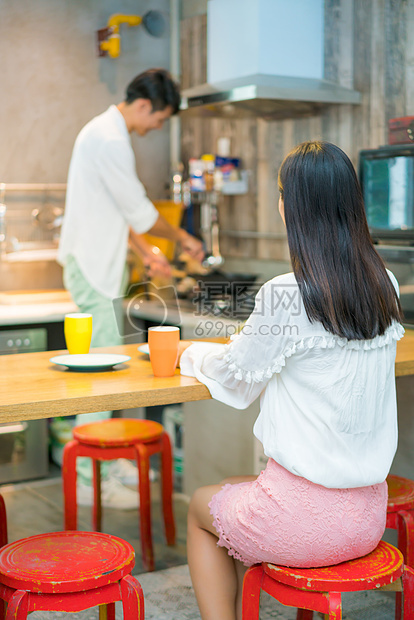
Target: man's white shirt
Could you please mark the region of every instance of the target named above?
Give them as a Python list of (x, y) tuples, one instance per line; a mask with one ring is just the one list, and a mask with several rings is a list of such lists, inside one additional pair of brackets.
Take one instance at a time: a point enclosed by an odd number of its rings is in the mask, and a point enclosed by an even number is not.
[(159, 213), (147, 196), (145, 190), (136, 173), (135, 158), (125, 120), (116, 106), (112, 105), (105, 112), (91, 120), (81, 131), (76, 140), (69, 169), (65, 212), (58, 254), (58, 262), (64, 266), (68, 256), (73, 256), (89, 285), (105, 297), (114, 298), (119, 295), (127, 254), (129, 226), (137, 233), (147, 232), (155, 224)]

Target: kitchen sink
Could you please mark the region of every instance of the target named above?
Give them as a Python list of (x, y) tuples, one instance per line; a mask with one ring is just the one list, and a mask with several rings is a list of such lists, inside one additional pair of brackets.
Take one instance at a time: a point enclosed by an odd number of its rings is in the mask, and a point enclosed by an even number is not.
[(36, 253), (41, 251), (34, 250), (32, 251), (22, 251), (10, 253), (10, 258), (15, 254), (20, 255), (11, 260), (6, 256), (6, 260), (0, 257), (0, 291), (32, 290), (37, 289), (63, 289), (63, 282), (62, 267), (53, 259), (43, 254), (38, 254), (34, 256), (32, 252)]
[(57, 248), (39, 248), (41, 249), (20, 250), (9, 252), (2, 256), (0, 260), (7, 263), (32, 262), (56, 261), (57, 255)]

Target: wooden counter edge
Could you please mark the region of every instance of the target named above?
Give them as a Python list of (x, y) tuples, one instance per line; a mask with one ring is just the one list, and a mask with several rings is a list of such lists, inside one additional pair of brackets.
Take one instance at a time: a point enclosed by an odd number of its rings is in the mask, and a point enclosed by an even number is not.
[(84, 396), (67, 399), (64, 403), (59, 399), (48, 400), (5, 406), (0, 406), (0, 415), (2, 423), (35, 419), (49, 418), (87, 413), (94, 411), (127, 409), (144, 406), (165, 405), (211, 399), (211, 395), (205, 385), (200, 383), (192, 386), (182, 386), (152, 390), (122, 393), (117, 395), (104, 395)]

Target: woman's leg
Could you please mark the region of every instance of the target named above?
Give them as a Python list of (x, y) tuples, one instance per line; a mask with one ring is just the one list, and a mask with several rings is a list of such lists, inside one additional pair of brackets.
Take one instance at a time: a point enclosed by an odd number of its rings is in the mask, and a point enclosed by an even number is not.
[(243, 584), (244, 576), (248, 568), (249, 567), (245, 566), (239, 561), (235, 561), (235, 565), (237, 577), (238, 585), (237, 589), (236, 608), (236, 616), (237, 620), (242, 620), (242, 596)]
[[(237, 562), (229, 555), (226, 548), (217, 546), (218, 535), (213, 525), (213, 518), (210, 512), (208, 505), (214, 495), (221, 490), (223, 484), (201, 487), (194, 494), (190, 503), (188, 517), (187, 552), (191, 577), (202, 620), (236, 620), (236, 607), (238, 599), (242, 596), (239, 592), (238, 575), (240, 580), (241, 569), (236, 569)], [(245, 478), (237, 478), (237, 482), (256, 479), (255, 477)]]
[(210, 514), (208, 504), (213, 496), (222, 488), (219, 484), (200, 488), (195, 492), (190, 503), (188, 517), (187, 544), (187, 554), (190, 573), (202, 620), (236, 620), (235, 609), (235, 604), (237, 592), (237, 578), (233, 559), (228, 555), (226, 547), (217, 547), (218, 535), (212, 524), (213, 518)]

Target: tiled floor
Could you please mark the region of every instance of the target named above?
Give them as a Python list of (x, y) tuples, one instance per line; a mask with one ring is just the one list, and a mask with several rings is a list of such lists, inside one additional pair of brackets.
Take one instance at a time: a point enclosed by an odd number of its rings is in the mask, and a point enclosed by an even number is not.
[[(1, 487), (0, 491), (5, 500), (8, 519), (9, 541), (45, 532), (59, 531), (63, 529), (63, 500), (60, 477), (52, 479)], [(155, 565), (156, 571), (186, 563), (186, 519), (188, 502), (179, 494), (175, 494), (174, 507), (177, 530), (176, 545), (172, 547), (165, 546), (159, 496), (159, 485), (156, 481), (151, 488), (152, 504), (152, 517)], [(133, 546), (136, 553), (136, 564), (132, 574), (140, 573), (144, 570), (141, 562), (141, 554), (138, 516), (135, 510), (122, 511), (103, 508), (103, 531), (124, 538)], [(78, 530), (91, 530), (91, 507), (78, 507)]]
[[(104, 510), (104, 530), (127, 540), (132, 544), (136, 552), (136, 565), (133, 573), (139, 580), (144, 590), (145, 602), (145, 620), (200, 620), (199, 614), (186, 562), (185, 547), (187, 503), (185, 496), (176, 494), (174, 502), (177, 530), (177, 543), (175, 547), (167, 547), (164, 543), (159, 500), (159, 487), (157, 483), (152, 483), (153, 509), (153, 530), (156, 571), (152, 573), (142, 573), (141, 557), (137, 516), (135, 511)], [(57, 531), (63, 529), (62, 495), (60, 478), (10, 486), (3, 486), (0, 490), (5, 500), (7, 509), (10, 541), (43, 532)], [(344, 595), (344, 620), (390, 620), (394, 618), (394, 597), (392, 593), (374, 592)], [(262, 595), (260, 620), (295, 620), (296, 610), (282, 606), (267, 595)], [(34, 620), (97, 620), (97, 609), (91, 609), (80, 613), (44, 612), (34, 612), (30, 617)], [(86, 530), (90, 529), (90, 508), (80, 508), (78, 528)], [(116, 619), (122, 620), (122, 605), (117, 604)]]

